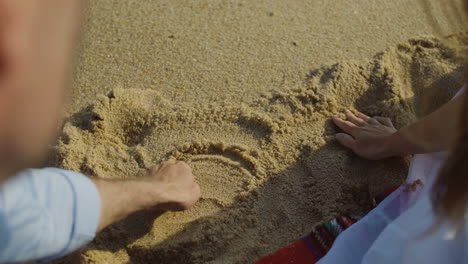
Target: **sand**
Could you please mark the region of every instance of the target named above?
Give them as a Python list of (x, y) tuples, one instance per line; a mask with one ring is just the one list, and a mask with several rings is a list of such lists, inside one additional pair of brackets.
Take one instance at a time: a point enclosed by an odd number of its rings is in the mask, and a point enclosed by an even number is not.
[(97, 94), (106, 93), (115, 88), (154, 89), (173, 103), (188, 104), (203, 101), (221, 101), (227, 99), (234, 102), (250, 102), (258, 97), (259, 93), (277, 89), (301, 88), (310, 70), (345, 60), (365, 60), (386, 49), (415, 37), (426, 35), (448, 35), (465, 29), (466, 21), (461, 13), (460, 0), (420, 0), (416, 1), (400, 0), (389, 1), (377, 0), (254, 0), (160, 0), (156, 1), (128, 0), (95, 0), (90, 2), (82, 40), (82, 49), (79, 53), (69, 107), (71, 114), (93, 102)]
[(390, 117), (397, 127), (401, 127), (431, 112), (450, 99), (462, 84), (463, 60), (458, 54), (468, 43), (468, 35), (460, 33), (442, 40), (434, 37), (420, 37), (392, 47), (368, 60), (345, 61), (312, 70), (301, 88), (271, 90), (263, 93), (250, 103), (239, 104), (231, 101), (205, 101), (188, 104), (174, 104), (158, 91), (150, 89), (115, 88), (106, 95), (99, 95), (91, 106), (73, 115), (65, 122), (60, 140), (55, 149), (56, 164), (63, 168), (80, 171), (92, 177), (107, 179), (121, 179), (138, 178), (138, 170), (167, 159), (184, 160), (190, 164), (203, 192), (202, 197), (195, 207), (186, 212), (176, 213), (141, 212), (107, 229), (91, 244), (82, 251), (79, 257), (86, 263), (248, 263), (291, 242), (311, 230), (316, 224), (341, 214), (354, 214), (368, 206), (374, 194), (401, 183), (407, 173), (408, 159), (394, 158), (383, 161), (368, 161), (357, 157), (337, 144), (333, 136), (338, 131), (330, 121), (331, 116), (347, 108), (359, 110), (371, 116), (378, 115)]
[(167, 159), (184, 160), (191, 165), (203, 192), (200, 202), (191, 210), (181, 213), (140, 212), (102, 232), (92, 243), (73, 256), (57, 261), (61, 263), (79, 262), (86, 263), (249, 263), (286, 245), (307, 233), (317, 224), (340, 214), (354, 214), (369, 205), (369, 197), (401, 183), (407, 172), (409, 158), (396, 158), (378, 162), (363, 160), (337, 144), (333, 137), (338, 130), (330, 121), (331, 116), (348, 108), (391, 118), (397, 127), (401, 127), (432, 111), (448, 100), (462, 84), (462, 61), (459, 54), (468, 42), (468, 36), (463, 33), (442, 37), (463, 30), (466, 20), (460, 13), (459, 1), (379, 1), (360, 0), (352, 1), (258, 0), (202, 1), (182, 0), (138, 1), (99, 0), (89, 2), (82, 41), (78, 50), (75, 75), (61, 135), (51, 157), (51, 165), (83, 172), (91, 177), (110, 179), (139, 178), (139, 169)]

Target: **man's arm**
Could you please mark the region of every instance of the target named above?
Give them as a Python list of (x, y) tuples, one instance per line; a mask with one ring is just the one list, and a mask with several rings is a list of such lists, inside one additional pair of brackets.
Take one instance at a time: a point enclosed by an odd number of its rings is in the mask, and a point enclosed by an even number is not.
[(377, 117), (371, 118), (362, 113), (353, 114), (352, 112), (346, 111), (347, 121), (334, 116), (333, 120), (336, 125), (342, 129), (345, 133), (339, 133), (335, 136), (341, 144), (351, 149), (358, 155), (368, 159), (377, 160), (393, 156), (434, 152), (449, 150), (451, 146), (455, 143), (459, 129), (458, 125), (460, 121), (460, 117), (466, 95), (465, 93), (449, 102), (434, 112), (420, 120), (397, 131), (393, 126), (389, 118)]
[(147, 170), (148, 176), (142, 180), (119, 181), (93, 180), (99, 191), (101, 199), (101, 215), (97, 232), (111, 224), (124, 218), (134, 212), (144, 209), (153, 208), (165, 211), (180, 211), (188, 209), (197, 201), (200, 196), (200, 187), (195, 181), (190, 167), (186, 164), (182, 162), (173, 163), (167, 162), (163, 162), (157, 166), (153, 166)]
[(188, 165), (182, 162), (172, 163), (166, 162), (148, 169), (146, 177), (138, 180), (115, 181), (97, 180), (91, 180), (80, 173), (53, 168), (27, 170), (10, 179), (0, 186), (0, 263), (14, 263), (35, 260), (50, 260), (72, 252), (92, 240), (98, 231), (138, 210), (146, 208), (156, 208), (162, 210), (178, 211), (187, 209), (194, 204), (200, 195), (200, 189), (194, 178)]
[(100, 204), (99, 193), (91, 180), (80, 173), (53, 168), (44, 169), (29, 169), (21, 172), (0, 185), (0, 263), (15, 263), (36, 260), (46, 261), (64, 255), (80, 247), (94, 238), (100, 215)]

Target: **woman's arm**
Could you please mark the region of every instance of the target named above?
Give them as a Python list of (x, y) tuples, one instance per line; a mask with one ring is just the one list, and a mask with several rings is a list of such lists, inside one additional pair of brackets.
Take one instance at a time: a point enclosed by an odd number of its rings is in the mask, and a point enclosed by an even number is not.
[(368, 159), (376, 160), (394, 156), (423, 153), (436, 152), (450, 149), (456, 140), (459, 120), (466, 94), (465, 93), (447, 103), (437, 110), (420, 120), (397, 131), (393, 126), (390, 119), (382, 117), (369, 117), (361, 113), (354, 114), (350, 111), (346, 111), (347, 120), (340, 119), (336, 116), (333, 118), (334, 123), (346, 133), (339, 133), (335, 136), (341, 144), (351, 149), (358, 155)]

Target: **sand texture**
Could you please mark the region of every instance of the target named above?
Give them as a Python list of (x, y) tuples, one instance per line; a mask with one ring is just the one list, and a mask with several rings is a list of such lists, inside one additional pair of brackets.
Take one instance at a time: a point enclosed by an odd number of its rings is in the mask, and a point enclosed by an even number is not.
[(156, 0), (92, 0), (89, 5), (82, 41), (82, 48), (78, 53), (78, 58), (68, 110), (72, 113), (93, 102), (97, 94), (118, 88), (150, 89), (155, 90), (174, 104), (188, 104), (202, 102), (230, 100), (239, 103), (249, 103), (257, 99), (259, 93), (279, 89), (302, 88), (305, 77), (310, 70), (345, 60), (364, 60), (392, 46), (422, 35), (448, 35), (465, 29), (467, 22), (459, 4), (464, 0), (352, 0)]
[(239, 103), (234, 100), (204, 100), (187, 104), (175, 103), (155, 89), (116, 88), (107, 94), (98, 96), (91, 106), (70, 116), (64, 125), (61, 138), (55, 149), (55, 163), (60, 167), (80, 171), (92, 177), (111, 179), (139, 178), (138, 170), (166, 159), (184, 160), (192, 166), (203, 193), (199, 203), (190, 211), (178, 213), (141, 212), (107, 229), (78, 255), (86, 263), (249, 263), (291, 242), (310, 231), (314, 225), (340, 214), (356, 213), (369, 204), (369, 197), (385, 189), (401, 183), (407, 172), (408, 161), (402, 157), (377, 162), (360, 159), (337, 144), (333, 137), (337, 130), (330, 120), (331, 116), (347, 108), (356, 109), (372, 116), (377, 115), (390, 117), (399, 128), (432, 111), (451, 98), (462, 83), (463, 67), (458, 50), (468, 43), (467, 35), (460, 33), (442, 40), (434, 37), (420, 37), (392, 47), (368, 60), (343, 61), (310, 71), (300, 86), (268, 90), (247, 103)]

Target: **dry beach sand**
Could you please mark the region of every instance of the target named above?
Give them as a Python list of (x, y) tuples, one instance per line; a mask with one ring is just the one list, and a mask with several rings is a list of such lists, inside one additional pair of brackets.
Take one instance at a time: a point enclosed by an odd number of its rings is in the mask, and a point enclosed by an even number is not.
[[(468, 36), (461, 32), (445, 38), (420, 35), (442, 31), (460, 31), (462, 21), (453, 21), (443, 14), (457, 11), (451, 7), (438, 8), (439, 1), (410, 3), (411, 8), (397, 5), (401, 1), (376, 3), (367, 1), (345, 2), (335, 6), (319, 1), (293, 1), (144, 1), (98, 1), (91, 3), (82, 50), (79, 56), (72, 100), (59, 142), (54, 149), (54, 162), (57, 166), (82, 172), (90, 176), (108, 179), (139, 178), (139, 170), (166, 159), (184, 160), (191, 165), (203, 192), (200, 202), (191, 210), (181, 213), (140, 212), (106, 230), (91, 244), (74, 257), (85, 263), (249, 263), (291, 242), (310, 231), (314, 225), (337, 215), (358, 212), (368, 205), (369, 197), (385, 189), (401, 183), (407, 171), (408, 160), (401, 157), (378, 162), (360, 159), (337, 144), (332, 136), (338, 131), (330, 122), (331, 116), (347, 108), (356, 109), (368, 114), (389, 116), (399, 128), (432, 111), (448, 100), (462, 84), (463, 67), (459, 53), (468, 43)], [(438, 21), (426, 19), (430, 14), (440, 17)]]

